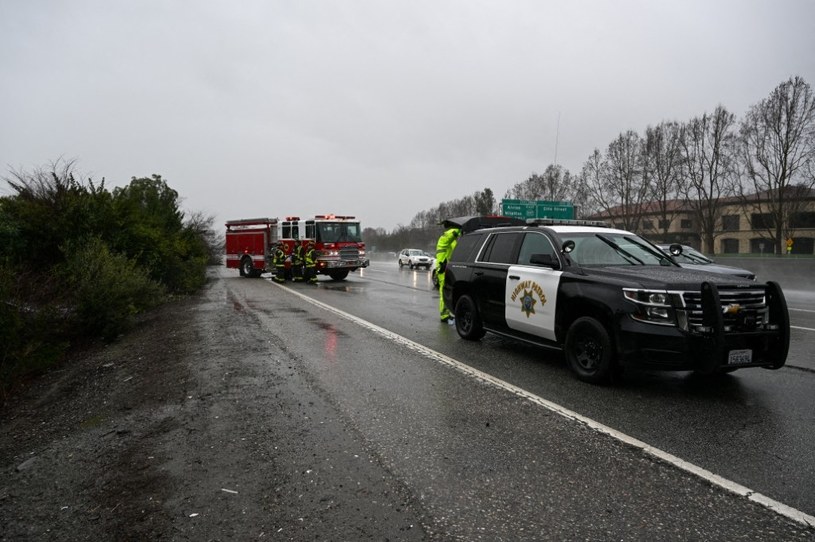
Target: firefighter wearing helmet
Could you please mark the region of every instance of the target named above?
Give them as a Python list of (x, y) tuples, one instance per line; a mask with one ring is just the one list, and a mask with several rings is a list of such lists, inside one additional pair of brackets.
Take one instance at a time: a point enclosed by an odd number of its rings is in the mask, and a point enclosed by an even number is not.
[(291, 255), (291, 264), (292, 278), (293, 282), (302, 282), (304, 279), (303, 275), (304, 253), (304, 246), (299, 240), (295, 239), (295, 245)]
[(272, 279), (278, 283), (285, 283), (285, 263), (287, 256), (285, 250), (285, 244), (281, 241), (276, 244), (273, 254), (273, 264), (275, 268), (275, 273)]
[(306, 246), (304, 258), (305, 272), (305, 279), (310, 284), (316, 284), (317, 282), (316, 260), (317, 258), (314, 241), (309, 240)]

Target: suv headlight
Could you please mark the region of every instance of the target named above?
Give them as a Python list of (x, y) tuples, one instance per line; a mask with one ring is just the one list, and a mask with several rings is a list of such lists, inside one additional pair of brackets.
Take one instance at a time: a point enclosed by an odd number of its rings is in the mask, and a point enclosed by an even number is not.
[(663, 325), (676, 325), (676, 313), (673, 302), (673, 295), (663, 290), (644, 290), (624, 288), (623, 291), (624, 297), (635, 304), (636, 308), (631, 317), (636, 320), (648, 323)]

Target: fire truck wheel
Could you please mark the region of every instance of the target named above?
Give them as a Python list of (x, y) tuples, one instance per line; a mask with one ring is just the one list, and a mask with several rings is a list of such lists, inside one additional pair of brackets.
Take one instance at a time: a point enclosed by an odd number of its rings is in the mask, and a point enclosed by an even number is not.
[(337, 281), (341, 281), (345, 279), (348, 275), (349, 271), (346, 269), (342, 270), (330, 271), (329, 275), (333, 280)]
[(250, 257), (245, 257), (241, 262), (241, 266), (240, 268), (242, 276), (250, 277), (254, 277), (256, 276), (252, 261)]

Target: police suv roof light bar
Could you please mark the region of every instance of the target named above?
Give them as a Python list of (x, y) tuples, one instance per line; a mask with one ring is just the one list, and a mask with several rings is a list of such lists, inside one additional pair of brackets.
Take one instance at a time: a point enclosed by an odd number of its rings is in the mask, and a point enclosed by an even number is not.
[(542, 218), (531, 218), (526, 221), (528, 225), (541, 226), (564, 225), (571, 225), (588, 226), (610, 228), (610, 224), (604, 221), (581, 220), (577, 219), (564, 219)]

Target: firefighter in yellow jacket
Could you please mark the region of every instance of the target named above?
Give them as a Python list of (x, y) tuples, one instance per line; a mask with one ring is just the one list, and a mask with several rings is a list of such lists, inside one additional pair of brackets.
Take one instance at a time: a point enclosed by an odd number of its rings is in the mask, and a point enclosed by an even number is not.
[(290, 258), (291, 263), (292, 279), (293, 282), (302, 282), (304, 279), (303, 275), (304, 253), (304, 246), (299, 240), (295, 240), (295, 245)]
[(285, 283), (285, 263), (287, 256), (285, 252), (285, 244), (282, 242), (278, 242), (273, 252), (273, 264), (275, 268), (275, 275), (272, 277), (275, 282), (281, 283)]
[(315, 245), (314, 241), (308, 241), (305, 251), (304, 262), (305, 269), (304, 270), (305, 279), (310, 284), (316, 284), (317, 282), (316, 258), (317, 260)]
[(446, 229), (442, 235), (438, 238), (436, 249), (436, 258), (437, 274), (439, 285), (439, 291), (440, 297), (439, 301), (440, 321), (445, 322), (452, 321), (453, 315), (444, 302), (443, 290), (444, 286), (446, 265), (461, 233), (461, 229), (456, 225), (446, 221), (443, 223)]

